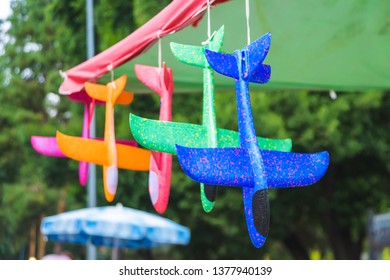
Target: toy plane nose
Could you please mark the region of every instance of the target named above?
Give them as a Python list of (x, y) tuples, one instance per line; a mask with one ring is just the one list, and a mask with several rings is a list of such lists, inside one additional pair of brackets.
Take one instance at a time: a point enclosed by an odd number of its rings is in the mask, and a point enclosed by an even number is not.
[(154, 206), (157, 203), (159, 195), (159, 191), (158, 175), (157, 173), (151, 170), (149, 172), (149, 192), (151, 200)]
[(116, 193), (118, 181), (118, 170), (116, 166), (108, 166), (106, 170), (106, 180), (107, 192), (113, 197)]

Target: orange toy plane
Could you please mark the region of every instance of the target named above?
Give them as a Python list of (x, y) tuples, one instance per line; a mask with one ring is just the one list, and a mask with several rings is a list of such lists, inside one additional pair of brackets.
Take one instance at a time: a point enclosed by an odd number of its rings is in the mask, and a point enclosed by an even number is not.
[(105, 122), (104, 141), (101, 141), (66, 135), (58, 131), (56, 135), (58, 144), (61, 150), (66, 156), (75, 160), (88, 162), (103, 166), (103, 176), (105, 196), (108, 202), (113, 201), (116, 192), (118, 181), (118, 168), (141, 171), (149, 171), (151, 152), (148, 150), (116, 143), (115, 137), (114, 120), (114, 107), (115, 103), (124, 104), (131, 104), (134, 94), (124, 91), (128, 75), (124, 75), (106, 86), (92, 83), (85, 83), (85, 88), (88, 95), (94, 99), (106, 102)]

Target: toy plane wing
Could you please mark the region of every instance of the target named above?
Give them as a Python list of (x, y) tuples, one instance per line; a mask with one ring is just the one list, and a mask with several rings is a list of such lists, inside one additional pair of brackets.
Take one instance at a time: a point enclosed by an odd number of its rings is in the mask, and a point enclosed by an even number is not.
[[(57, 138), (56, 137), (48, 136), (31, 136), (30, 140), (34, 150), (41, 154), (48, 156), (57, 157), (66, 157), (59, 147), (57, 142)], [(134, 140), (118, 140), (117, 138), (116, 143), (121, 144), (128, 146), (137, 147), (138, 143)], [(103, 138), (96, 138), (93, 140), (104, 141)]]
[[(178, 144), (182, 146), (199, 148), (208, 147), (207, 138), (207, 128), (201, 125), (175, 122), (167, 122), (142, 118), (130, 113), (130, 126), (134, 137), (139, 144), (151, 150), (169, 153), (172, 154), (176, 154), (175, 144)], [(269, 150), (274, 149), (282, 151), (290, 151), (292, 146), (291, 139), (271, 139), (258, 137), (258, 142), (261, 149)], [(225, 129), (217, 129), (218, 142), (218, 146), (223, 148), (226, 147), (238, 147), (240, 143), (238, 132)]]
[[(237, 148), (188, 148), (176, 145), (178, 158), (180, 165), (187, 175), (196, 181), (208, 184), (242, 187), (254, 187), (255, 180), (249, 155), (247, 149)], [(264, 166), (263, 173), (255, 176), (266, 176), (268, 187), (274, 188), (306, 186), (316, 182), (322, 178), (326, 171), (329, 163), (329, 153), (323, 152), (308, 154), (260, 150)]]
[(58, 146), (56, 137), (44, 136), (31, 136), (30, 140), (34, 150), (41, 154), (48, 156), (57, 157), (66, 157), (62, 152)]
[[(106, 144), (104, 141), (93, 139), (87, 139), (79, 137), (69, 136), (57, 131), (57, 143), (63, 153), (70, 158), (80, 161), (84, 161), (100, 165), (107, 165), (108, 160), (107, 159), (108, 149)], [(118, 168), (132, 170), (145, 171), (149, 170), (151, 152), (147, 150), (118, 143), (116, 144), (117, 154), (117, 164)]]

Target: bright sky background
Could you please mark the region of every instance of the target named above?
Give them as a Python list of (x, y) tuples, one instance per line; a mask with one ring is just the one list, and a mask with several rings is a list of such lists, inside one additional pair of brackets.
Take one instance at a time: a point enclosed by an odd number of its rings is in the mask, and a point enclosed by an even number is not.
[[(0, 0), (0, 19), (6, 18), (11, 12), (10, 5), (10, 0)], [(6, 38), (3, 38), (1, 35), (0, 38), (0, 55), (3, 55), (3, 50), (4, 52), (3, 45), (4, 41), (6, 41)], [(7, 30), (9, 27), (8, 23), (3, 25), (0, 25), (0, 29)]]
[(8, 16), (11, 11), (10, 8), (10, 0), (0, 0), (0, 18), (4, 18)]

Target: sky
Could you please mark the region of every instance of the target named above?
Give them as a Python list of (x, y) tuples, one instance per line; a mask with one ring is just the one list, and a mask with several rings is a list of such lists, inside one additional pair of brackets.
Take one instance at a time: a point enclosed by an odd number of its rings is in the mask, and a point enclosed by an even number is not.
[[(4, 19), (5, 18), (11, 13), (10, 4), (10, 0), (0, 0), (0, 19)], [(0, 55), (3, 55), (3, 50), (4, 52), (3, 45), (3, 39), (4, 41), (6, 40), (4, 37), (0, 36)], [(0, 25), (0, 31), (3, 30), (7, 30), (9, 27), (9, 25), (7, 24)]]
[(0, 0), (0, 18), (4, 18), (8, 16), (11, 11), (10, 8), (10, 0)]

